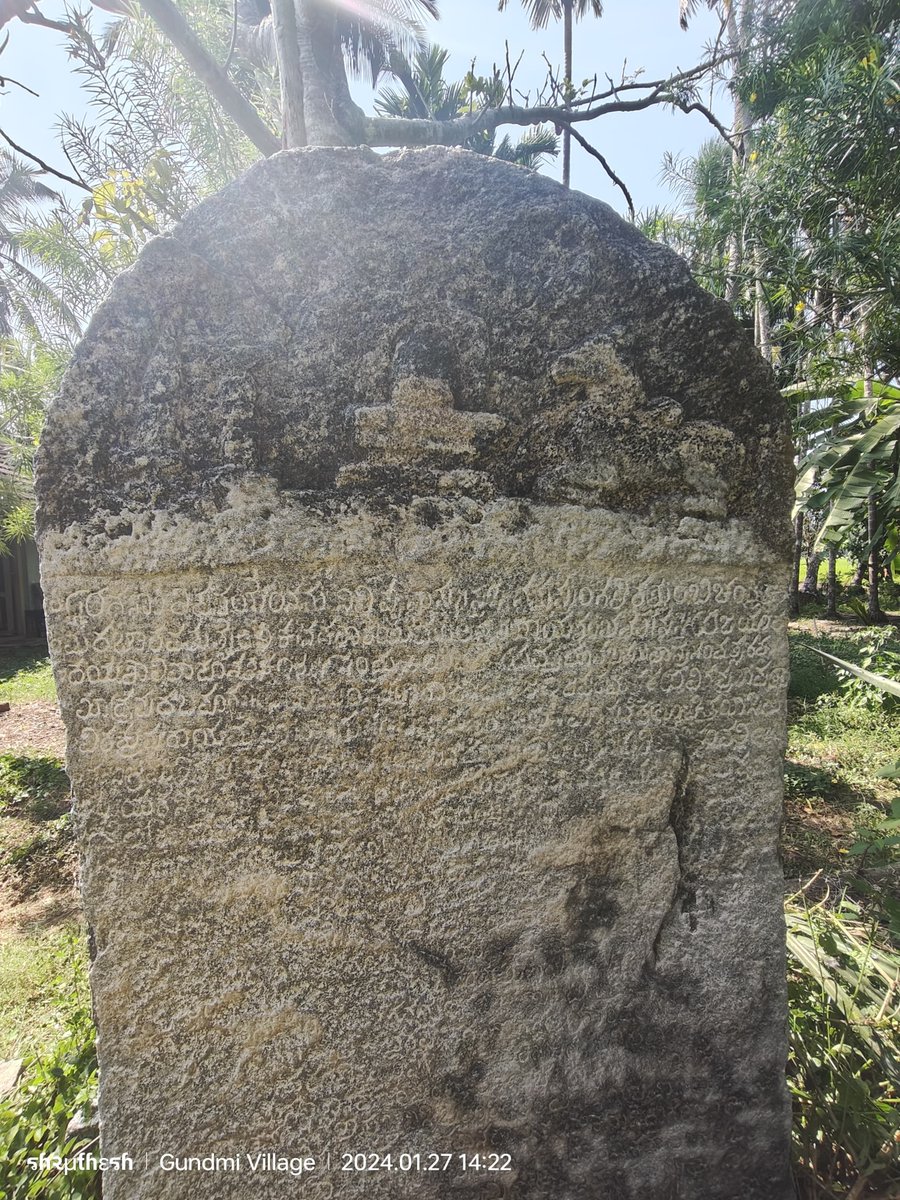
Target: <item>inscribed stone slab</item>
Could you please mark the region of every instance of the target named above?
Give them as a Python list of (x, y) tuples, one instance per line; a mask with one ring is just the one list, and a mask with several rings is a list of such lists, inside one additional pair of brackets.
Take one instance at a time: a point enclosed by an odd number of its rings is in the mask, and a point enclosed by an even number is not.
[[(784, 410), (767, 369), (724, 307), (694, 286), (682, 261), (644, 239), (602, 204), (507, 165), (458, 151), (284, 153), (258, 166), (146, 249), (97, 314), (47, 423), (38, 477), (40, 539), (50, 635), (77, 801), (102, 1069), (100, 1105), (104, 1153), (135, 1156), (135, 1171), (107, 1173), (103, 1193), (114, 1200), (303, 1196), (788, 1200), (783, 926), (777, 845), (787, 672), (784, 606), (791, 462)], [(165, 1156), (220, 1156), (219, 1171), (166, 1169)], [(314, 1156), (301, 1181), (279, 1159)]]

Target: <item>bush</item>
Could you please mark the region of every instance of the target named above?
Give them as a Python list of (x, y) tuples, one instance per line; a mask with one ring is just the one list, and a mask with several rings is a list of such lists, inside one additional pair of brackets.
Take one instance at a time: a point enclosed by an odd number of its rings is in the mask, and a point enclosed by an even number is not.
[(788, 982), (791, 1040), (788, 1075), (794, 1108), (793, 1134), (795, 1173), (802, 1200), (839, 1196), (863, 1197), (868, 1186), (880, 1189), (900, 1183), (900, 1100), (896, 1090), (900, 1073), (900, 997), (896, 987), (900, 972), (900, 955), (874, 900), (868, 912), (845, 895), (831, 896), (827, 890), (818, 904), (808, 904), (805, 891), (798, 892), (786, 905), (789, 965)]

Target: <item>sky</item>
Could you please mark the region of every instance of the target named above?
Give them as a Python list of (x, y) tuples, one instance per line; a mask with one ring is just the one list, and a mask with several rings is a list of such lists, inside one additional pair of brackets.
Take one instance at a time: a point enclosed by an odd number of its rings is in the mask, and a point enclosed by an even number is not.
[[(678, 0), (605, 0), (603, 19), (587, 18), (575, 26), (573, 75), (577, 83), (597, 73), (602, 84), (606, 73), (618, 79), (626, 63), (629, 74), (643, 68), (645, 79), (661, 78), (699, 62), (718, 31), (717, 17), (701, 4), (686, 34), (678, 25)], [(0, 58), (1, 75), (22, 81), (39, 94), (36, 98), (8, 84), (0, 97), (0, 125), (14, 140), (63, 171), (69, 169), (57, 146), (53, 128), (61, 112), (85, 113), (85, 102), (57, 32), (13, 21), (7, 27), (10, 42)], [(478, 74), (488, 74), (494, 62), (504, 62), (506, 42), (513, 62), (524, 53), (514, 81), (516, 88), (534, 95), (546, 75), (544, 52), (556, 68), (562, 60), (562, 25), (551, 25), (544, 31), (531, 31), (521, 0), (510, 0), (506, 12), (498, 13), (495, 0), (440, 0), (441, 20), (428, 23), (428, 37), (452, 53), (445, 78), (463, 78), (474, 57)], [(706, 139), (717, 135), (700, 114), (670, 113), (658, 108), (641, 113), (614, 114), (591, 124), (585, 132), (629, 187), (638, 210), (676, 203), (671, 191), (659, 180), (663, 153), (693, 154)], [(612, 204), (619, 211), (626, 209), (622, 194), (609, 183), (598, 163), (573, 146), (572, 186)], [(63, 7), (57, 0), (42, 0), (41, 10), (47, 17), (59, 16)], [(728, 124), (728, 98), (720, 93), (714, 103)], [(560, 177), (560, 161), (548, 166), (545, 173)], [(362, 92), (356, 97), (368, 108)]]

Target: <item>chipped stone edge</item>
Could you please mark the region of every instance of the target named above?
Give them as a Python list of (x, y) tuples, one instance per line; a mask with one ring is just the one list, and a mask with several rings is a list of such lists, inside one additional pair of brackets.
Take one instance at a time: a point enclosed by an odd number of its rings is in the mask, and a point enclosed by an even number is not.
[(503, 557), (511, 553), (536, 565), (621, 560), (630, 564), (670, 563), (705, 565), (728, 571), (748, 569), (786, 574), (787, 563), (759, 540), (747, 522), (736, 519), (715, 521), (682, 515), (660, 528), (659, 518), (573, 504), (550, 505), (505, 498), (482, 502), (465, 498), (421, 497), (386, 511), (355, 501), (325, 501), (313, 508), (307, 496), (281, 492), (272, 478), (256, 474), (232, 486), (221, 509), (196, 515), (159, 510), (98, 514), (89, 526), (73, 524), (62, 530), (44, 530), (39, 539), (44, 579), (75, 573), (146, 574), (303, 560), (321, 564), (348, 557), (416, 562), (450, 554), (469, 553), (477, 560), (494, 548)]

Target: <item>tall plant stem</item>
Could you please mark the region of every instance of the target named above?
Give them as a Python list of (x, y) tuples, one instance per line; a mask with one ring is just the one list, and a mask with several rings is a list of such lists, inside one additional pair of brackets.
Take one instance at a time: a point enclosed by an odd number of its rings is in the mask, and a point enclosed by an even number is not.
[(793, 616), (800, 616), (800, 588), (799, 579), (802, 557), (804, 525), (804, 514), (801, 510), (794, 518), (794, 549), (790, 596), (790, 610)]
[[(564, 10), (564, 66), (566, 95), (565, 104), (566, 109), (570, 107), (569, 95), (572, 86), (573, 32), (573, 0), (563, 0)], [(571, 141), (570, 130), (567, 126), (563, 132), (563, 187), (570, 188)]]

